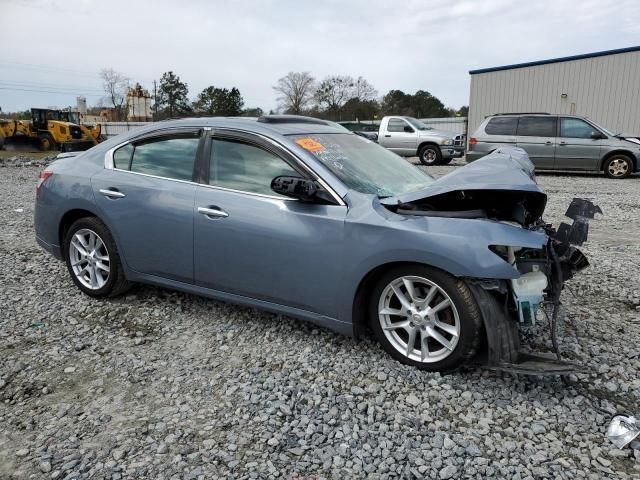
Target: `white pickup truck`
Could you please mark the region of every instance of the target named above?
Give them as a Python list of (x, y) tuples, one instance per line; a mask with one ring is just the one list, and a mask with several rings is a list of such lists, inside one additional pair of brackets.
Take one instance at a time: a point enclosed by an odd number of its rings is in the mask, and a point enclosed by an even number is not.
[(465, 137), (463, 134), (457, 134), (453, 132), (439, 131), (425, 125), (415, 118), (403, 116), (385, 116), (381, 122), (378, 134), (378, 144), (402, 156), (409, 157), (418, 156), (422, 163), (427, 166), (450, 163), (451, 159), (464, 156)]

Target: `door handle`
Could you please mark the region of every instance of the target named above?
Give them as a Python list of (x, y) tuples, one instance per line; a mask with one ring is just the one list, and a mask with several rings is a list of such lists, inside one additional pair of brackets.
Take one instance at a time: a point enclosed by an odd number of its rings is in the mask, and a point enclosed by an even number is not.
[(385, 137), (391, 137), (391, 135), (390, 134), (386, 134)]
[(560, 144), (558, 145), (566, 145), (566, 142), (562, 141), (558, 143)]
[(548, 145), (552, 145), (552, 142), (550, 141), (546, 141), (545, 144)]
[(229, 216), (228, 213), (216, 207), (198, 207), (198, 213), (200, 213), (206, 216), (211, 217), (221, 218), (225, 218)]
[(112, 189), (100, 189), (99, 192), (103, 195), (107, 197), (114, 198), (122, 198), (126, 196), (125, 194), (119, 191)]

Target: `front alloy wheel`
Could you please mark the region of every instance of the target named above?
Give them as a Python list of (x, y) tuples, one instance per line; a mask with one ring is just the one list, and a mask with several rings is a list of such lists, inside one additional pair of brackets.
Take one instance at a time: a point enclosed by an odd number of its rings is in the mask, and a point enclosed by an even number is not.
[(378, 340), (387, 352), (402, 362), (427, 370), (444, 371), (455, 369), (474, 355), (480, 342), (480, 331), (481, 319), (478, 307), (465, 283), (441, 271), (429, 267), (416, 265), (393, 270), (380, 279), (372, 300), (372, 326)]
[(633, 163), (627, 156), (623, 155), (616, 155), (607, 160), (605, 167), (605, 171), (606, 175), (610, 178), (617, 179), (622, 179), (628, 177), (631, 173), (633, 169)]

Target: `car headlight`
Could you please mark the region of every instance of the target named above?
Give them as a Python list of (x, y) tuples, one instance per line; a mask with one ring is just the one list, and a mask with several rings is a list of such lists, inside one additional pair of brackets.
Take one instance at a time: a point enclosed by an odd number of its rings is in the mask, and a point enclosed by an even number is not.
[(445, 139), (442, 143), (442, 145), (451, 145), (453, 144), (453, 140), (451, 139)]

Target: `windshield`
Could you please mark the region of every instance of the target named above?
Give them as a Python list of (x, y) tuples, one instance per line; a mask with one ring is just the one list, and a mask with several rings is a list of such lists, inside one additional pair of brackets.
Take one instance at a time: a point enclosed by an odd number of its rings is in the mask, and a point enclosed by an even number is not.
[(309, 135), (292, 135), (294, 141), (313, 155), (348, 187), (361, 193), (374, 194), (380, 197), (394, 196), (421, 189), (431, 184), (435, 180), (430, 175), (397, 155), (385, 149), (374, 142), (354, 134), (313, 134)]
[(598, 124), (590, 120), (589, 120), (592, 124), (601, 130), (607, 135), (610, 136), (614, 136), (618, 134), (612, 132)]
[(404, 117), (412, 126), (418, 130), (431, 130), (432, 128), (427, 126), (423, 123), (416, 119), (412, 117)]

